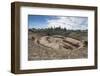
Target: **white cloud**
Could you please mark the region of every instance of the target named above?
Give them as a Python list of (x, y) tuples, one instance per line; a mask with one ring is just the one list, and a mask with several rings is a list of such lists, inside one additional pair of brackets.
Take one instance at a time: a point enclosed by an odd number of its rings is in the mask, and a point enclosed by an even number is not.
[(47, 20), (48, 24), (47, 26), (50, 27), (59, 27), (60, 26), (62, 28), (71, 29), (75, 29), (73, 30), (79, 29), (83, 30), (87, 29), (88, 23), (88, 18), (86, 17), (73, 17), (69, 16), (71, 17), (68, 16), (66, 17), (58, 17), (53, 19)]

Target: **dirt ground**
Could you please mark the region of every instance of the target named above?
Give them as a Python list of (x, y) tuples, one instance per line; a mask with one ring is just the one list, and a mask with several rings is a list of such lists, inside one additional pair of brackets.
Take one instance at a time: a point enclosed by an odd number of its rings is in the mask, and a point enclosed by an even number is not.
[(28, 60), (52, 60), (57, 59), (55, 60), (62, 59), (76, 59), (83, 58), (87, 58), (88, 54), (87, 56), (87, 47), (88, 47), (85, 43), (84, 45), (84, 40), (79, 40), (69, 37), (60, 36), (60, 35), (47, 36), (37, 33), (29, 33), (28, 38)]

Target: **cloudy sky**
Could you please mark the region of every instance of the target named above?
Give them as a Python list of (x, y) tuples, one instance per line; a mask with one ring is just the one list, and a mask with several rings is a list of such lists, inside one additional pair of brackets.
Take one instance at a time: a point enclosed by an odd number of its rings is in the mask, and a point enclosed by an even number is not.
[(39, 15), (29, 15), (28, 18), (28, 24), (29, 28), (41, 28), (54, 27), (58, 27), (61, 26), (59, 27), (69, 29), (78, 30), (76, 29), (84, 30), (88, 28), (88, 17), (83, 17), (69, 16), (53, 16)]

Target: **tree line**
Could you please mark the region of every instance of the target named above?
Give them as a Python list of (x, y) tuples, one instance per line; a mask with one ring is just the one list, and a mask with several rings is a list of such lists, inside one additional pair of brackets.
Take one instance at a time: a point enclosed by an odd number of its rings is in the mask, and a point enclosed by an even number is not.
[(40, 29), (32, 28), (28, 30), (35, 33), (44, 33), (48, 35), (64, 35), (65, 36), (73, 32), (76, 33), (87, 33), (87, 30), (73, 30), (59, 27), (56, 27), (52, 28), (54, 27), (51, 27), (47, 28), (38, 28)]

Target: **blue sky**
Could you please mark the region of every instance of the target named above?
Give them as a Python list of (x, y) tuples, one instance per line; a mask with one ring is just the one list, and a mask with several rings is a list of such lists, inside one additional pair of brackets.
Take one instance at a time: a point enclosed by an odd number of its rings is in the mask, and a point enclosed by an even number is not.
[(47, 27), (48, 23), (47, 20), (51, 20), (57, 18), (55, 16), (51, 16), (41, 15), (29, 15), (28, 18), (28, 22), (29, 28), (34, 28), (32, 27), (37, 28), (47, 28), (48, 26)]
[(28, 15), (28, 24), (29, 28), (40, 28), (55, 27), (59, 27), (59, 26), (63, 28), (72, 29), (79, 29), (84, 30), (88, 28), (88, 17), (82, 17), (68, 16), (54, 16), (40, 15)]

